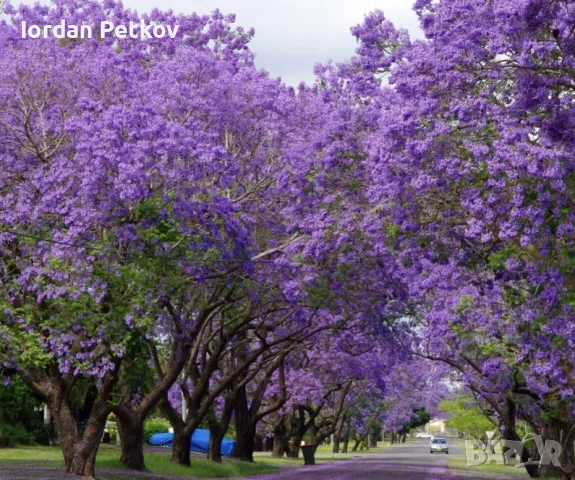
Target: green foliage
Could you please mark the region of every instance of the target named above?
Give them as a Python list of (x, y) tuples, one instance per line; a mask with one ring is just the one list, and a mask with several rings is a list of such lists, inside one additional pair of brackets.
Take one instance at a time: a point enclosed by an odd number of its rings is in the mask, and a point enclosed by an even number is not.
[(386, 231), (388, 237), (392, 239), (396, 239), (400, 237), (401, 230), (399, 226), (394, 224), (391, 224), (384, 227)]
[(5, 423), (20, 423), (30, 429), (40, 423), (40, 414), (34, 409), (42, 404), (41, 403), (19, 377), (15, 376), (11, 378), (10, 384), (0, 388), (0, 422)]
[(376, 420), (374, 420), (371, 424), (370, 429), (371, 433), (377, 438), (381, 436), (383, 431), (383, 427), (380, 421)]
[(310, 305), (314, 308), (319, 308), (326, 305), (327, 301), (332, 297), (332, 293), (330, 288), (326, 286), (321, 285), (317, 286), (309, 287), (307, 292), (308, 294)]
[(117, 442), (117, 438), (118, 434), (117, 424), (112, 421), (109, 420), (106, 424), (106, 426), (105, 431), (109, 433), (110, 437), (110, 443), (114, 444)]
[(512, 257), (517, 257), (514, 251), (511, 247), (507, 247), (493, 253), (489, 257), (489, 266), (494, 269), (503, 268), (507, 260)]
[(459, 314), (462, 314), (466, 312), (473, 307), (473, 298), (467, 295), (463, 295), (460, 299), (459, 305), (455, 308), (455, 312)]
[(28, 433), (23, 425), (17, 424), (0, 423), (0, 448), (16, 447), (20, 445), (30, 445), (34, 444), (34, 440), (32, 434)]
[(414, 410), (414, 414), (409, 422), (405, 425), (398, 431), (401, 433), (405, 433), (413, 429), (426, 424), (431, 420), (431, 415), (423, 408), (417, 409), (419, 410)]
[(321, 168), (317, 167), (313, 169), (309, 171), (310, 172), (306, 175), (306, 179), (311, 182), (312, 182), (315, 180), (315, 176), (319, 173), (321, 172)]
[[(42, 414), (36, 409), (42, 404), (28, 388), (19, 377), (16, 376), (11, 378), (10, 384), (0, 388), (0, 423), (2, 443), (4, 447), (21, 444), (27, 445), (33, 443), (48, 444), (48, 433), (43, 424)], [(4, 437), (9, 437), (7, 442)]]
[(146, 420), (143, 427), (144, 439), (147, 441), (149, 437), (157, 433), (167, 433), (170, 427), (170, 423), (166, 420), (161, 418), (151, 418)]
[(482, 438), (486, 431), (494, 430), (495, 423), (492, 419), (483, 414), (473, 398), (462, 396), (453, 401), (442, 401), (439, 408), (448, 415), (449, 419), (445, 422), (447, 426), (461, 432), (465, 432), (477, 439)]

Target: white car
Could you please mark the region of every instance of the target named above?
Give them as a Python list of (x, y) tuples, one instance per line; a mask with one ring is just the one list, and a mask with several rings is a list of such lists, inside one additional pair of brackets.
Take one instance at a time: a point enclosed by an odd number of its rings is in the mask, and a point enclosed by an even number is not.
[(429, 439), (432, 438), (432, 435), (428, 434), (430, 433), (422, 432), (417, 432), (415, 436), (415, 438)]
[(448, 454), (449, 452), (449, 446), (447, 440), (444, 438), (434, 437), (430, 442), (429, 444), (430, 448), (430, 453), (432, 454), (436, 452)]

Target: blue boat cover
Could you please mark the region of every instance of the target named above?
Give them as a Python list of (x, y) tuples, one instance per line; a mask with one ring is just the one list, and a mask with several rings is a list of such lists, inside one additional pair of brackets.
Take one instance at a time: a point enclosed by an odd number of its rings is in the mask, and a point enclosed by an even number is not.
[[(210, 434), (209, 430), (200, 429), (196, 429), (193, 434), (191, 439), (190, 450), (196, 452), (203, 453), (207, 453), (210, 438)], [(163, 446), (168, 447), (172, 446), (174, 434), (172, 433), (159, 433), (153, 435), (149, 438), (148, 443), (153, 446)], [(221, 447), (222, 455), (228, 456), (231, 455), (235, 447), (236, 441), (225, 438), (223, 438)]]

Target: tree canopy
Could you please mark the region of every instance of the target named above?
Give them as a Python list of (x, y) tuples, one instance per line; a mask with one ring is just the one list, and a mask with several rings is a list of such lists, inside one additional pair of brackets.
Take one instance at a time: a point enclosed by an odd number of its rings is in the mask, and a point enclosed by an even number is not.
[[(375, 424), (396, 435), (436, 415), (452, 384), (460, 385), (466, 397), (442, 405), (454, 414), (451, 420), (470, 433), (494, 422), (504, 439), (519, 440), (516, 421), (522, 419), (545, 438), (562, 441), (561, 474), (573, 478), (574, 319), (573, 240), (575, 231), (574, 168), (575, 11), (573, 1), (499, 0), (418, 0), (414, 6), (426, 38), (414, 42), (376, 10), (351, 30), (358, 41), (357, 54), (347, 62), (318, 64), (315, 83), (292, 88), (255, 67), (250, 41), (255, 32), (234, 25), (235, 17), (216, 10), (210, 15), (133, 12), (113, 0), (55, 0), (49, 5), (6, 7), (7, 20), (0, 22), (0, 369), (6, 384), (16, 378), (46, 404), (53, 416), (69, 473), (91, 476), (107, 417), (114, 412), (122, 439), (122, 464), (143, 470), (143, 424), (152, 412), (160, 412), (174, 427), (173, 462), (190, 465), (189, 438), (200, 425), (208, 426), (214, 439), (222, 438), (232, 423), (238, 439), (235, 455), (250, 462), (257, 435), (273, 435), (275, 455), (297, 455), (301, 439), (308, 435), (316, 446), (329, 437), (363, 439)], [(135, 38), (21, 39), (19, 23), (56, 24), (63, 18), (75, 24), (140, 21), (180, 25), (178, 36), (143, 42)], [(89, 389), (87, 428), (74, 418), (74, 397)], [(214, 441), (208, 456), (222, 460), (218, 441)], [(469, 396), (481, 410), (463, 408)], [(532, 464), (527, 471), (534, 476), (544, 472)]]

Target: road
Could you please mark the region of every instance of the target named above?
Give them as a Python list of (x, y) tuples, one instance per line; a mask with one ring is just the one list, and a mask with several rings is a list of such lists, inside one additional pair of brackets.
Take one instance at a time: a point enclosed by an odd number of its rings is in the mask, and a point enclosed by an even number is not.
[[(493, 475), (485, 478), (478, 470), (468, 469), (448, 470), (448, 460), (453, 457), (460, 458), (466, 458), (462, 448), (458, 443), (450, 442), (450, 451), (449, 455), (441, 453), (430, 454), (428, 440), (422, 440), (415, 443), (409, 443), (395, 446), (380, 453), (368, 454), (356, 460), (348, 460), (334, 463), (301, 468), (276, 474), (258, 477), (258, 480), (380, 480), (448, 480), (494, 478)], [(503, 476), (497, 476), (497, 480), (503, 480)], [(522, 477), (514, 476), (516, 480)]]

